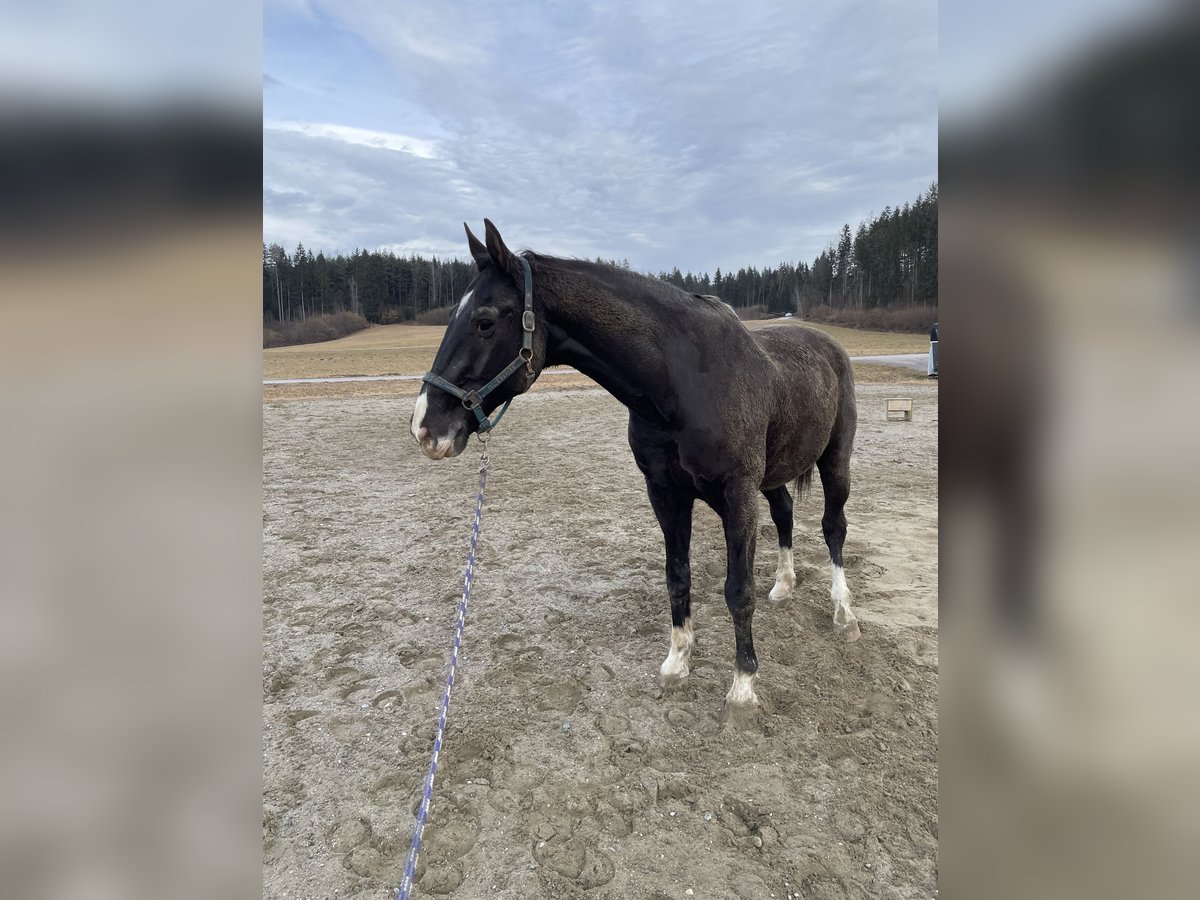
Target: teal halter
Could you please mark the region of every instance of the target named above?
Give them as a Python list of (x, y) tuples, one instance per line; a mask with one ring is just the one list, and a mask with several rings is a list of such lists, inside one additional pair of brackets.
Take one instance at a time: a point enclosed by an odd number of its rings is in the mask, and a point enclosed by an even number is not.
[(528, 261), (523, 257), (518, 257), (523, 267), (524, 279), (524, 311), (522, 317), (523, 345), (516, 358), (497, 375), (477, 391), (465, 391), (431, 371), (422, 376), (422, 381), (434, 385), (460, 399), (464, 407), (474, 413), (478, 421), (478, 431), (483, 434), (488, 433), (498, 424), (511, 403), (511, 398), (505, 402), (492, 420), (482, 410), (483, 399), (505, 381), (524, 364), (532, 376), (532, 342), (536, 323), (533, 309), (532, 276)]

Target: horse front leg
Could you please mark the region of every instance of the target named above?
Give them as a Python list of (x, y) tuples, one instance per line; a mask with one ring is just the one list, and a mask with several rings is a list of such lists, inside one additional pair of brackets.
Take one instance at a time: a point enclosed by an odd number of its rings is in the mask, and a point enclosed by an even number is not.
[(725, 585), (725, 599), (733, 621), (735, 636), (735, 670), (733, 683), (726, 697), (722, 720), (728, 721), (739, 713), (757, 707), (758, 701), (754, 688), (754, 679), (758, 666), (753, 644), (751, 624), (755, 607), (753, 580), (753, 566), (756, 543), (757, 517), (757, 487), (750, 479), (740, 479), (726, 485), (719, 511), (723, 521), (727, 552), (727, 573)]
[(660, 669), (663, 687), (677, 686), (689, 673), (689, 662), (694, 639), (690, 608), (691, 573), (690, 568), (690, 546), (694, 497), (671, 487), (657, 484), (647, 479), (647, 487), (650, 500), (664, 535), (666, 558), (666, 579), (671, 608), (672, 622), (669, 653)]

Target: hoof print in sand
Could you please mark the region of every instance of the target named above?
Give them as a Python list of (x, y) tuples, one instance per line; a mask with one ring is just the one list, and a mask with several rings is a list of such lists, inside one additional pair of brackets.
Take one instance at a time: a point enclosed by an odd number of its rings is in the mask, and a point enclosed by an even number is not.
[(596, 840), (585, 840), (579, 837), (569, 838), (556, 834), (548, 840), (536, 840), (534, 848), (534, 857), (541, 866), (588, 889), (602, 886), (611, 881), (615, 874), (615, 865), (604, 853)]
[(666, 711), (664, 717), (666, 722), (675, 728), (688, 729), (692, 728), (696, 725), (697, 719), (696, 714), (686, 708), (678, 707), (672, 707)]
[(382, 692), (376, 695), (371, 701), (371, 706), (381, 709), (393, 709), (399, 707), (404, 701), (404, 697), (400, 691), (391, 690)]
[(598, 717), (596, 721), (596, 727), (599, 732), (606, 736), (613, 736), (621, 734), (629, 730), (629, 722), (624, 716), (606, 714)]
[(283, 720), (286, 724), (294, 726), (306, 719), (319, 715), (318, 710), (304, 709), (300, 710), (290, 710), (283, 714)]
[(427, 867), (418, 882), (422, 892), (434, 895), (447, 895), (453, 892), (462, 884), (463, 876), (457, 865), (439, 860), (432, 863)]

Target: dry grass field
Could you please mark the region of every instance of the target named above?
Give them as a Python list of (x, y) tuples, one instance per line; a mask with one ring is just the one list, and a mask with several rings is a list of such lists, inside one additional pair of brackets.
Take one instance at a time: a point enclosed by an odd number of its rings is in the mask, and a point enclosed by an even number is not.
[[(442, 326), (380, 325), (330, 342), (266, 349), (263, 354), (263, 379), (420, 374), (428, 370), (445, 330)], [(265, 400), (331, 397), (408, 396), (417, 393), (419, 382), (377, 382), (365, 383), (264, 386)], [(924, 335), (862, 331), (826, 325), (807, 325), (830, 334), (842, 344), (851, 356), (883, 355), (924, 352), (929, 348)], [(925, 379), (912, 371), (879, 365), (855, 364), (856, 379), (865, 383), (895, 382), (924, 383)], [(534, 389), (566, 389), (596, 386), (588, 379), (577, 376), (558, 376), (539, 380)], [(802, 323), (790, 320), (748, 321), (751, 329), (780, 324), (797, 327)]]
[(871, 384), (936, 385), (936, 381), (912, 369), (869, 363), (853, 363), (853, 369), (856, 385)]
[(902, 333), (868, 331), (814, 323), (801, 322), (794, 319), (788, 320), (772, 319), (744, 323), (752, 330), (766, 326), (785, 325), (796, 327), (807, 327), (822, 331), (835, 338), (847, 351), (850, 356), (866, 356), (917, 353), (928, 352), (929, 342), (927, 335)]
[(427, 371), (445, 332), (444, 326), (379, 325), (333, 341), (268, 349), (264, 350), (264, 379), (274, 379), (312, 377), (417, 374)]

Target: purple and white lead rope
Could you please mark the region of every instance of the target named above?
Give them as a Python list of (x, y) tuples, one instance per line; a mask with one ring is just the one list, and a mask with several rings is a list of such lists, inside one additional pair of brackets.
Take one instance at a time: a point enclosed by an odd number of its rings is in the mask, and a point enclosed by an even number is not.
[(448, 674), (437, 723), (432, 755), (424, 786), (422, 798), (416, 814), (412, 840), (405, 867), (403, 878), (395, 893), (396, 900), (408, 900), (413, 886), (415, 871), (420, 852), (423, 832), (426, 822), (445, 729), (450, 699), (455, 680), (459, 654), (474, 574), (477, 547), (481, 526), (481, 520), (488, 465), (487, 445), (485, 441), (482, 454), (479, 475), (479, 484), (469, 546), (463, 591), (460, 603)]

